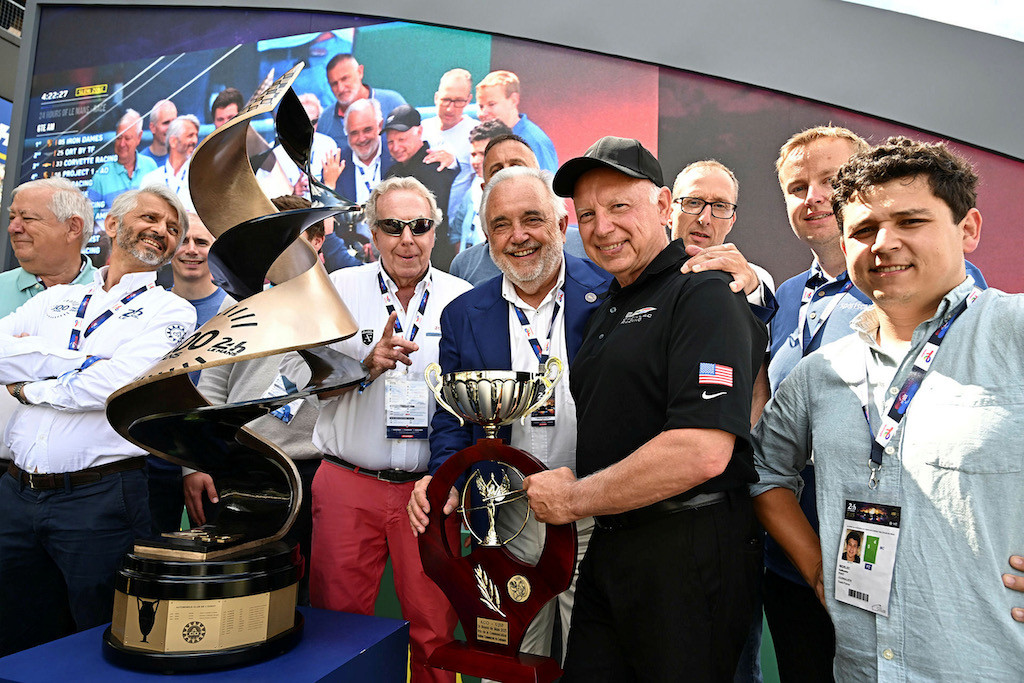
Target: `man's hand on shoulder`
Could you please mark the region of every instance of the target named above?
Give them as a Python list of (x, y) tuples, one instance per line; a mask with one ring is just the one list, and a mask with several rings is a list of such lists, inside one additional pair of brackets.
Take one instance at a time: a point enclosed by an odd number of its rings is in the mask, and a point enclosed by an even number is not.
[(753, 293), (761, 284), (757, 274), (733, 243), (726, 243), (721, 245), (703, 248), (692, 245), (685, 247), (686, 251), (691, 257), (681, 266), (681, 274), (703, 272), (709, 270), (720, 270), (731, 274), (735, 280), (729, 285), (733, 292)]
[[(1024, 592), (1024, 575), (1008, 573), (1002, 575), (1002, 579), (1005, 586), (1015, 591)], [(1014, 555), (1009, 558), (1009, 565), (1018, 572), (1024, 572), (1024, 557), (1018, 555)], [(1024, 607), (1016, 607), (1011, 610), (1011, 615), (1014, 620), (1024, 623)]]
[(557, 469), (544, 471), (528, 476), (523, 483), (523, 487), (527, 494), (531, 508), (539, 521), (552, 524), (564, 524), (578, 520), (585, 516), (577, 514), (572, 510), (572, 503), (578, 481), (572, 471), (565, 466)]

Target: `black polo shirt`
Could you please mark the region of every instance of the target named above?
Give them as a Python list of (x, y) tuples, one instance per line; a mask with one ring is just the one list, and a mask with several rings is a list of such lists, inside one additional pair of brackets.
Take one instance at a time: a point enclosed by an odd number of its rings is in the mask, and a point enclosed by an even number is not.
[(620, 461), (661, 432), (679, 428), (721, 429), (737, 436), (732, 458), (724, 473), (679, 496), (682, 500), (697, 494), (728, 490), (758, 480), (751, 461), (750, 420), (752, 385), (763, 360), (767, 337), (764, 325), (753, 316), (743, 295), (730, 291), (731, 274), (719, 272), (680, 275), (679, 268), (687, 258), (681, 239), (668, 244), (632, 284), (623, 288), (613, 281), (607, 298), (589, 320), (583, 343), (571, 367), (570, 380), (578, 418), (577, 469), (581, 478)]

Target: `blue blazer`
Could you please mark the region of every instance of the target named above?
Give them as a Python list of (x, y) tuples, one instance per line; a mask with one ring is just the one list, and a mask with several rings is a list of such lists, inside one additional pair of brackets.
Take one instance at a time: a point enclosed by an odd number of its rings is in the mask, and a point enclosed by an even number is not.
[[(441, 317), (441, 337), (439, 347), (439, 362), (444, 373), (466, 370), (511, 370), (511, 349), (508, 304), (501, 294), (502, 275), (483, 283), (452, 301), (444, 310)], [(565, 254), (566, 268), (564, 309), (566, 343), (570, 364), (581, 346), (586, 325), (592, 313), (602, 302), (596, 295), (587, 299), (586, 294), (601, 295), (607, 291), (611, 276), (591, 262)], [(429, 473), (433, 474), (447, 458), (484, 436), (482, 428), (476, 425), (459, 426), (458, 420), (439, 405), (431, 421)], [(512, 428), (507, 426), (499, 430), (499, 436), (509, 442)]]
[[(340, 159), (346, 162), (335, 186), (335, 191), (346, 199), (355, 202), (356, 198), (355, 184), (356, 180), (356, 171), (351, 148), (347, 145), (340, 145)], [(385, 139), (382, 135), (380, 140), (381, 148), (381, 161), (380, 178), (384, 179), (389, 168), (393, 165), (394, 161), (388, 149)]]

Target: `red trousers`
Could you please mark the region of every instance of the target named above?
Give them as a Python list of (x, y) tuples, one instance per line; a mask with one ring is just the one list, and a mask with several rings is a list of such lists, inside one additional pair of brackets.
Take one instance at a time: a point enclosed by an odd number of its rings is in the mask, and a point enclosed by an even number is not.
[(317, 607), (372, 616), (386, 562), (391, 557), (395, 586), (403, 616), (410, 624), (412, 682), (454, 683), (455, 674), (426, 666), (426, 659), (436, 648), (452, 639), (457, 617), (445, 595), (425, 574), (420, 560), (417, 540), (411, 530), (406, 509), (415, 483), (393, 484), (359, 474), (325, 460), (317, 472), (312, 485), (312, 512), (313, 524), (310, 581), (311, 605)]

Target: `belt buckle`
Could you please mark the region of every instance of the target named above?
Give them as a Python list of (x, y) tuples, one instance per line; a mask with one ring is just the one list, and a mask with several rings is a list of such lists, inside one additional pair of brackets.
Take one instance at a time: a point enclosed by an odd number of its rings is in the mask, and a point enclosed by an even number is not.
[(27, 483), (29, 489), (35, 491), (42, 490), (46, 487), (43, 482), (46, 481), (50, 484), (48, 488), (53, 488), (53, 475), (48, 473), (35, 473), (25, 472), (28, 480)]
[(379, 470), (376, 475), (376, 480), (388, 483), (396, 483), (396, 479), (397, 473), (402, 472), (396, 468), (389, 469)]

